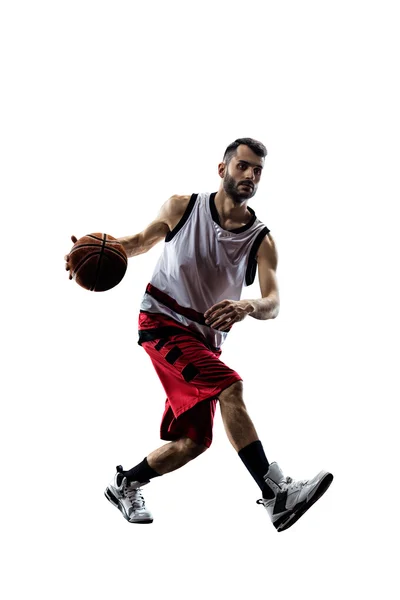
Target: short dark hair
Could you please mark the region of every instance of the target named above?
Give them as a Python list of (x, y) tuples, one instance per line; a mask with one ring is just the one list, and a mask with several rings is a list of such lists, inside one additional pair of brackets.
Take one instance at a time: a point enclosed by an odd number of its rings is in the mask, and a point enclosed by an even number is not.
[(226, 148), (223, 158), (223, 161), (229, 164), (230, 161), (235, 154), (237, 149), (239, 145), (246, 145), (258, 156), (265, 158), (267, 154), (267, 150), (265, 146), (260, 142), (251, 138), (238, 138)]

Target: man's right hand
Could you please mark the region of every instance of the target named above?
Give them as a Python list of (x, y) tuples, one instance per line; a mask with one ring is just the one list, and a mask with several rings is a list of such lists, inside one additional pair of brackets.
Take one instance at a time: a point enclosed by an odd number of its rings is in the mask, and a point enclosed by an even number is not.
[[(66, 261), (65, 265), (65, 269), (68, 271), (70, 271), (69, 258), (69, 254), (67, 254), (66, 256), (65, 254), (64, 260)], [(77, 241), (77, 238), (73, 235), (72, 234), (71, 239), (74, 245)], [(72, 280), (72, 275), (73, 274), (69, 273), (69, 279)]]

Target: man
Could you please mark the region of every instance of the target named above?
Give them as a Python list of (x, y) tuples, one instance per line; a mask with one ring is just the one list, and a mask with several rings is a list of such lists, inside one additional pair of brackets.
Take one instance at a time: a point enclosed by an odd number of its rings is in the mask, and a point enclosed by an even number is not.
[[(153, 519), (145, 504), (141, 488), (151, 480), (181, 467), (211, 446), (213, 420), (218, 399), (225, 429), (230, 441), (261, 490), (262, 498), (257, 502), (264, 505), (277, 531), (282, 531), (293, 525), (328, 488), (334, 476), (323, 470), (313, 480), (296, 481), (284, 476), (276, 462), (269, 463), (243, 401), (243, 384), (240, 375), (220, 361), (221, 347), (233, 325), (248, 316), (262, 320), (275, 318), (279, 310), (279, 297), (276, 277), (277, 257), (275, 245), (268, 228), (258, 220), (254, 212), (247, 204), (257, 191), (267, 152), (263, 144), (250, 138), (241, 138), (229, 145), (217, 170), (221, 180), (218, 192), (171, 197), (162, 207), (158, 217), (141, 233), (119, 239), (129, 258), (145, 252), (164, 239), (164, 249), (142, 300), (139, 317), (139, 343), (147, 352), (167, 394), (160, 435), (161, 439), (170, 441), (153, 452), (132, 469), (125, 471), (119, 465), (113, 481), (105, 490), (106, 497), (130, 523), (150, 523)], [(262, 298), (252, 300), (240, 300), (242, 287), (253, 283), (257, 269)]]

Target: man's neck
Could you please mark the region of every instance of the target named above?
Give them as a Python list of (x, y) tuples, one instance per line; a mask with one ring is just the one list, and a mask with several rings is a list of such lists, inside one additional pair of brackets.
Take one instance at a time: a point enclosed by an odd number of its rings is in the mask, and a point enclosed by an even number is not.
[(250, 214), (247, 208), (247, 200), (240, 203), (236, 202), (222, 190), (219, 190), (215, 197), (215, 205), (220, 216), (223, 221), (244, 222), (248, 221)]

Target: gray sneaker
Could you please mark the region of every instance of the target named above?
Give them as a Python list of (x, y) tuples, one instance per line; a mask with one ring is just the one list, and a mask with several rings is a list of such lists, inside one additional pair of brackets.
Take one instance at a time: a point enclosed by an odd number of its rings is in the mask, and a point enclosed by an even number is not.
[(149, 523), (153, 522), (153, 518), (151, 514), (146, 508), (144, 499), (140, 488), (150, 482), (129, 482), (124, 477), (118, 486), (119, 475), (122, 470), (122, 466), (118, 466), (113, 482), (106, 488), (105, 493), (106, 498), (115, 506), (120, 510), (126, 520), (131, 523)]
[[(257, 501), (258, 504), (263, 504), (267, 511), (275, 528), (280, 532), (289, 528), (324, 494), (332, 482), (333, 478), (332, 474), (326, 471), (322, 471), (311, 480), (295, 481), (289, 477), (284, 477), (280, 468), (276, 462), (270, 464), (268, 472), (264, 477), (265, 481), (265, 487), (263, 493), (263, 498)], [(268, 498), (271, 490), (274, 494), (274, 498)]]

